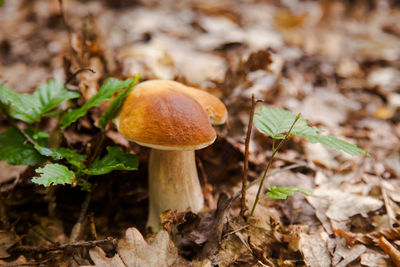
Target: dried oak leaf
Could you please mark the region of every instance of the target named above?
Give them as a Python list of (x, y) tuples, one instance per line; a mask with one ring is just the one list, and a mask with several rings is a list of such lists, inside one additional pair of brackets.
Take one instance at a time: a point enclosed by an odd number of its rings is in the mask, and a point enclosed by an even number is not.
[(379, 231), (375, 231), (368, 233), (354, 233), (348, 232), (338, 229), (334, 230), (334, 233), (342, 237), (345, 237), (350, 245), (352, 245), (356, 243), (360, 243), (366, 245), (373, 245), (379, 243), (379, 237), (383, 237), (389, 240), (396, 240), (400, 238), (400, 227), (396, 227), (394, 228), (390, 228), (383, 230)]
[(164, 267), (169, 266), (177, 262), (183, 260), (178, 259), (178, 255), (176, 247), (170, 239), (168, 233), (163, 230), (157, 233), (157, 234), (153, 239), (148, 242), (146, 242), (141, 234), (137, 229), (132, 227), (126, 230), (125, 238), (120, 240), (118, 244), (118, 253), (112, 258), (107, 258), (104, 252), (99, 248), (90, 249), (90, 256), (96, 266), (102, 267), (104, 266), (127, 267), (138, 267), (145, 266)]

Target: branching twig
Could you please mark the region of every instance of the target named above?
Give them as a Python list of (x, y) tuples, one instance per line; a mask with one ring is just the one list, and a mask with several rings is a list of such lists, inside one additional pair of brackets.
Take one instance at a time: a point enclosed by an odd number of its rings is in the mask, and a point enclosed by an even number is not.
[(63, 244), (57, 244), (44, 247), (36, 246), (26, 246), (24, 245), (18, 246), (12, 249), (14, 250), (22, 252), (34, 252), (36, 253), (53, 251), (62, 250), (68, 248), (91, 247), (102, 244), (106, 243), (110, 243), (114, 245), (118, 244), (117, 243), (117, 239), (115, 238), (109, 237), (107, 238), (102, 240), (84, 241), (74, 242)]
[(66, 80), (65, 84), (67, 84), (73, 80), (76, 76), (82, 72), (87, 71), (89, 71), (93, 73), (93, 74), (97, 73), (95, 71), (89, 68), (83, 68), (76, 71), (77, 72), (72, 73), (70, 77)]
[(256, 100), (254, 94), (252, 94), (252, 100), (251, 98), (252, 103), (249, 118), (247, 132), (245, 142), (244, 168), (243, 173), (242, 184), (241, 203), (240, 216), (244, 217), (245, 213), (247, 209), (246, 202), (246, 195), (248, 176), (248, 172), (249, 166), (248, 168), (249, 154), (249, 146), (250, 142), (253, 123), (253, 120), (256, 106), (258, 102), (263, 102), (260, 100)]
[(298, 114), (295, 120), (291, 126), (289, 130), (284, 137), (279, 143), (275, 150), (274, 148), (272, 155), (269, 159), (268, 164), (263, 174), (263, 176), (260, 182), (260, 183), (252, 209), (250, 213), (250, 215), (251, 217), (254, 213), (255, 208), (259, 200), (259, 196), (265, 180), (266, 176), (267, 173), (270, 167), (271, 166), (275, 155), (287, 140), (289, 140), (291, 131), (296, 123), (300, 118), (300, 114)]

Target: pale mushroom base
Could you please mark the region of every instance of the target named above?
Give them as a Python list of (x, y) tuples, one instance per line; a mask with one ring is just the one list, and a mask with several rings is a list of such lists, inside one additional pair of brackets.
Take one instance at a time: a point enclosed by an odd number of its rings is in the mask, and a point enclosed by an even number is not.
[(195, 213), (199, 212), (203, 208), (204, 202), (201, 187), (199, 181), (196, 167), (194, 151), (176, 151), (152, 149), (150, 154), (149, 165), (149, 214), (147, 226), (152, 228), (153, 231), (158, 231), (160, 222), (159, 215), (165, 210), (170, 209), (180, 211), (185, 211), (188, 209)]

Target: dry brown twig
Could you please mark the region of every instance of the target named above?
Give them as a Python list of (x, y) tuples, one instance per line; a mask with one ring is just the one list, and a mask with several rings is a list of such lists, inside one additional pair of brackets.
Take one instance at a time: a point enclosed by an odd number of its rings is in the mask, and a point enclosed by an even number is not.
[(246, 200), (246, 194), (248, 178), (248, 172), (249, 166), (248, 168), (249, 154), (249, 148), (251, 136), (251, 134), (253, 126), (253, 120), (257, 103), (262, 102), (262, 100), (257, 100), (256, 101), (254, 93), (252, 95), (251, 104), (252, 102), (249, 118), (247, 132), (245, 142), (245, 151), (244, 166), (242, 182), (241, 201), (240, 216), (245, 217), (245, 212), (247, 211)]
[(98, 245), (107, 243), (111, 243), (112, 245), (116, 246), (117, 242), (117, 238), (108, 237), (108, 238), (100, 240), (84, 241), (74, 242), (63, 244), (56, 244), (44, 247), (36, 246), (27, 246), (23, 245), (13, 248), (13, 250), (23, 252), (31, 252), (40, 253), (52, 251), (63, 250), (69, 248), (91, 247)]

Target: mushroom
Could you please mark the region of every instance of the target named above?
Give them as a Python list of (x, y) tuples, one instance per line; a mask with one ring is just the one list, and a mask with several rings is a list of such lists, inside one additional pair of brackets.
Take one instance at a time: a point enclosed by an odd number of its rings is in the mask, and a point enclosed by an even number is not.
[(183, 211), (189, 209), (197, 214), (203, 207), (204, 201), (196, 167), (194, 151), (208, 146), (216, 140), (216, 133), (211, 124), (223, 124), (227, 117), (227, 111), (223, 103), (216, 97), (206, 92), (186, 86), (177, 82), (162, 80), (153, 80), (137, 84), (125, 101), (115, 121), (119, 132), (128, 139), (141, 145), (151, 148), (149, 163), (149, 214), (147, 225), (155, 231), (159, 231), (160, 213), (168, 209)]

